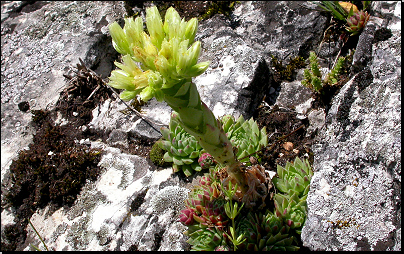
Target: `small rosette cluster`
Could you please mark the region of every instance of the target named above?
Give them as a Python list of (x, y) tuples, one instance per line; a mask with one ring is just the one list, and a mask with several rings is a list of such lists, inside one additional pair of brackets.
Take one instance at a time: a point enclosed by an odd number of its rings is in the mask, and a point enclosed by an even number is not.
[(169, 128), (164, 127), (160, 129), (163, 136), (162, 140), (158, 141), (158, 145), (164, 150), (166, 151), (163, 157), (164, 161), (173, 163), (173, 171), (176, 172), (182, 170), (187, 177), (191, 175), (196, 171), (201, 171), (201, 167), (198, 162), (198, 159), (202, 150), (202, 148), (195, 138), (183, 129), (179, 123), (177, 118), (172, 116), (176, 115), (176, 112), (173, 112), (169, 124)]
[(201, 74), (208, 68), (209, 62), (197, 63), (201, 49), (201, 45), (200, 41), (194, 42), (195, 35), (197, 30), (198, 22), (196, 18), (193, 18), (188, 21), (182, 20), (176, 10), (171, 7), (166, 11), (164, 23), (155, 5), (146, 9), (146, 23), (148, 34), (143, 30), (143, 21), (141, 17), (133, 18), (134, 17), (125, 18), (125, 24), (123, 28), (116, 22), (112, 23), (109, 27), (113, 45), (117, 52), (122, 54), (123, 64), (115, 62), (115, 65), (120, 69), (112, 71), (111, 75), (109, 85), (115, 88), (126, 90), (121, 93), (122, 100), (129, 100), (134, 98), (139, 94), (142, 100), (146, 101), (154, 97), (160, 101), (164, 100), (164, 89), (169, 89), (178, 83), (190, 82), (192, 78)]
[(217, 162), (214, 160), (213, 156), (212, 156), (208, 153), (202, 153), (198, 160), (198, 162), (200, 165), (202, 169), (208, 169), (215, 166)]
[(199, 181), (199, 185), (192, 190), (186, 202), (186, 209), (182, 210), (180, 216), (180, 220), (184, 225), (188, 226), (188, 230), (184, 233), (190, 237), (188, 241), (192, 246), (192, 250), (214, 250), (220, 246), (226, 246), (226, 239), (223, 231), (229, 221), (224, 209), (225, 199), (220, 195), (221, 193), (217, 182), (211, 174), (205, 174)]
[(277, 165), (277, 173), (278, 177), (274, 177), (272, 181), (274, 185), (282, 193), (276, 193), (274, 196), (276, 215), (282, 218), (288, 227), (294, 229), (299, 235), (306, 218), (307, 210), (306, 199), (309, 191), (311, 178), (313, 174), (313, 172), (307, 160), (302, 161), (297, 156), (294, 163), (287, 162), (285, 167)]
[(231, 143), (232, 143), (233, 147), (237, 148), (237, 159), (242, 159), (241, 162), (249, 162), (248, 155), (256, 152), (267, 145), (267, 135), (265, 127), (260, 130), (256, 122), (252, 118), (246, 122), (242, 114), (237, 120), (231, 115), (224, 115), (221, 119), (223, 129)]
[(370, 17), (370, 15), (365, 11), (361, 10), (356, 12), (345, 20), (347, 21), (346, 30), (352, 34), (350, 35), (355, 35), (357, 34), (364, 28)]
[(238, 246), (239, 250), (254, 251), (295, 251), (299, 249), (299, 247), (295, 246), (295, 237), (289, 234), (289, 227), (285, 225), (282, 218), (268, 210), (264, 214), (260, 213), (249, 213), (238, 222), (238, 234), (244, 234), (246, 241)]

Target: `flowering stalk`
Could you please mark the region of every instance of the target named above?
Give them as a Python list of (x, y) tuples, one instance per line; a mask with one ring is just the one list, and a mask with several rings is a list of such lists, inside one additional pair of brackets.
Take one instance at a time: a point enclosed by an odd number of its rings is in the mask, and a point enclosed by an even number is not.
[(122, 29), (117, 22), (112, 23), (109, 28), (114, 48), (123, 55), (123, 63), (114, 63), (119, 69), (111, 73), (109, 85), (118, 89), (125, 89), (119, 96), (124, 100), (130, 100), (139, 95), (142, 100), (146, 101), (154, 97), (159, 101), (165, 101), (176, 113), (172, 115), (188, 133), (194, 136), (205, 151), (212, 155), (217, 162), (226, 167), (231, 180), (235, 181), (243, 194), (247, 192), (251, 181), (243, 171), (241, 162), (237, 161), (232, 145), (223, 130), (221, 122), (214, 116), (212, 112), (201, 100), (196, 86), (191, 79), (201, 74), (208, 68), (209, 62), (197, 63), (202, 45), (199, 41), (194, 42), (198, 22), (195, 17), (187, 21), (181, 20), (179, 14), (171, 7), (167, 10), (164, 23), (163, 23), (157, 8), (154, 6), (146, 9), (146, 24), (149, 35), (143, 31), (143, 23), (140, 17), (134, 18), (125, 18), (125, 25)]

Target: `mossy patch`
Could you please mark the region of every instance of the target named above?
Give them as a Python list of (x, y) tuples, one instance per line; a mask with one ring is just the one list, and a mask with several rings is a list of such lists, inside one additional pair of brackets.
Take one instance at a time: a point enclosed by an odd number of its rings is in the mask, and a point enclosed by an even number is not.
[(283, 80), (291, 81), (295, 79), (296, 77), (297, 70), (305, 67), (306, 65), (304, 58), (300, 56), (297, 56), (293, 58), (291, 57), (288, 64), (285, 67), (282, 62), (283, 61), (279, 61), (275, 56), (271, 55), (272, 61), (272, 65), (275, 69), (274, 78), (276, 82), (280, 82)]
[(160, 167), (165, 167), (171, 165), (172, 163), (165, 162), (163, 158), (165, 153), (165, 149), (164, 151), (158, 144), (159, 143), (155, 142), (150, 151), (149, 157), (152, 162), (156, 165)]

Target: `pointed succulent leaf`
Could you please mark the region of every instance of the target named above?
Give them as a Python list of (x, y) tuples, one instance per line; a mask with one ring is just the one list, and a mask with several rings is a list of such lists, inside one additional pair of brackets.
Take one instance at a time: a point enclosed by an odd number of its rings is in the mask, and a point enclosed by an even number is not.
[(173, 157), (168, 154), (170, 153), (166, 152), (163, 157), (163, 159), (167, 162), (173, 162)]

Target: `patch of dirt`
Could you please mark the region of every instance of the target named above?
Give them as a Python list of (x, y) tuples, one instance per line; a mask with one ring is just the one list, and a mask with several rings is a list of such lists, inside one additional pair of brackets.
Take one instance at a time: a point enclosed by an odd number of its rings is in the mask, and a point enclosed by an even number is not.
[[(101, 156), (101, 151), (76, 143), (83, 138), (87, 138), (86, 133), (82, 132), (80, 127), (90, 122), (92, 118), (92, 110), (99, 104), (111, 96), (113, 92), (102, 85), (101, 79), (94, 73), (86, 68), (82, 62), (77, 67), (76, 77), (66, 77), (70, 80), (66, 89), (62, 92), (55, 109), (50, 111), (40, 110), (32, 110), (32, 124), (37, 131), (28, 150), (21, 150), (17, 159), (13, 160), (10, 166), (10, 174), (6, 174), (2, 189), (1, 211), (7, 207), (13, 207), (16, 224), (6, 226), (2, 235), (1, 244), (1, 251), (22, 250), (27, 234), (25, 229), (28, 224), (28, 220), (38, 208), (43, 208), (50, 204), (49, 214), (61, 207), (68, 207), (72, 205), (81, 189), (87, 180), (95, 181), (100, 173), (100, 169), (97, 165)], [(70, 122), (65, 125), (58, 125), (54, 122), (58, 117), (58, 112)]]
[(268, 146), (261, 150), (258, 155), (261, 159), (260, 164), (265, 167), (265, 169), (276, 172), (276, 165), (286, 166), (286, 161), (293, 162), (297, 156), (301, 158), (306, 157), (312, 163), (313, 155), (311, 151), (311, 145), (314, 140), (310, 137), (306, 137), (306, 130), (310, 124), (307, 119), (300, 120), (296, 117), (297, 113), (293, 110), (286, 108), (280, 108), (276, 105), (272, 107), (266, 106), (261, 106), (255, 111), (254, 118), (260, 128), (266, 127), (268, 138)]

